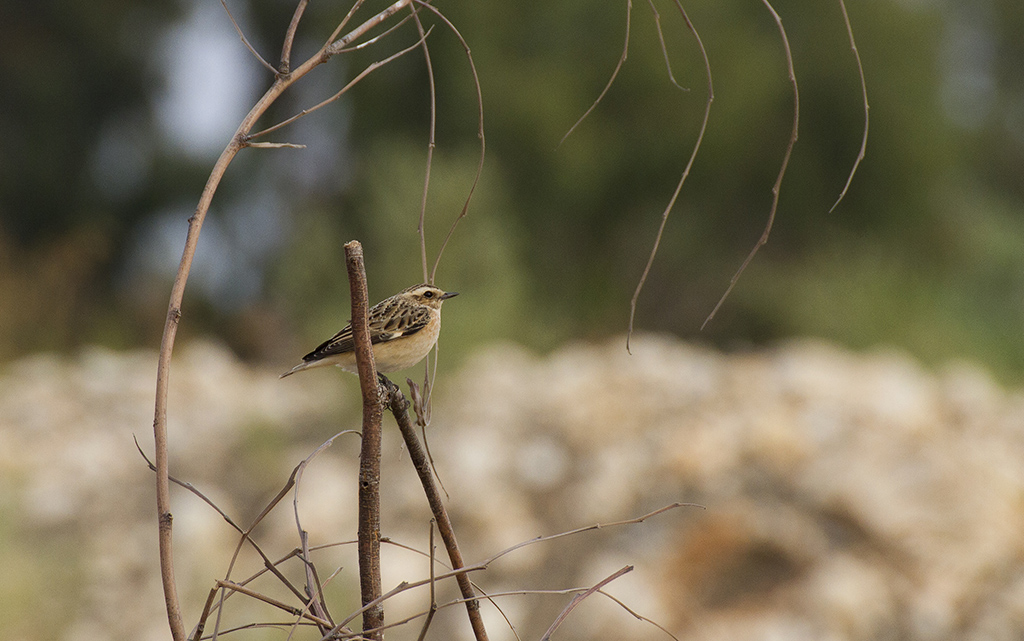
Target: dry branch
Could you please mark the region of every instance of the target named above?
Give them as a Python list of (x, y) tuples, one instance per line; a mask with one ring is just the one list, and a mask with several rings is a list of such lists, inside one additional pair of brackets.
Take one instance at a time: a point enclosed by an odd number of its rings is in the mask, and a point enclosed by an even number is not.
[(857, 65), (863, 99), (864, 113), (864, 125), (861, 145), (856, 159), (845, 184), (838, 198), (829, 211), (831, 214), (844, 198), (852, 182), (854, 176), (861, 162), (865, 158), (869, 126), (869, 107), (866, 82), (862, 63), (854, 36), (852, 27), (844, 0), (838, 0), (842, 12), (851, 48)]
[(567, 131), (559, 141), (559, 146), (563, 143), (600, 103), (610, 89), (618, 75), (628, 56), (631, 28), (632, 0), (627, 0), (626, 25), (624, 42), (621, 54), (606, 85), (595, 100), (590, 106)]
[(761, 247), (767, 243), (774, 223), (776, 212), (778, 207), (781, 184), (786, 172), (791, 155), (798, 138), (799, 122), (799, 90), (793, 63), (792, 52), (784, 26), (779, 15), (768, 0), (761, 0), (773, 17), (782, 41), (786, 59), (788, 78), (792, 87), (794, 100), (791, 136), (785, 151), (776, 180), (772, 188), (772, 202), (765, 227), (760, 237), (730, 281), (728, 287), (702, 325), (701, 330), (712, 320), (735, 286), (741, 276)]
[[(380, 479), (382, 407), (368, 325), (368, 297), (362, 247), (358, 241), (351, 241), (345, 245), (346, 262), (351, 293), (353, 340), (362, 396), (362, 434), (360, 458), (358, 516), (358, 551), (361, 597), (364, 606), (377, 600), (381, 594), (380, 559)], [(367, 608), (363, 614), (363, 631), (380, 628), (384, 619), (383, 606), (379, 604)], [(380, 640), (383, 634), (370, 632), (368, 638)]]
[(583, 599), (598, 591), (604, 586), (623, 575), (633, 570), (633, 566), (627, 565), (611, 575), (596, 584), (581, 594), (577, 594), (558, 616), (543, 636), (541, 641), (548, 641), (553, 633)]
[[(416, 433), (408, 412), (408, 402), (398, 387), (387, 378), (383, 378), (389, 398), (389, 407), (397, 422), (410, 456), (423, 487), (440, 535), (448, 553), (453, 569), (457, 571), (465, 566), (450, 519), (433, 478), (429, 462)], [(480, 613), (480, 606), (468, 575), (460, 572), (456, 578), (461, 593), (466, 600), (467, 612), (477, 641), (487, 641), (487, 635)], [(431, 584), (435, 577), (431, 576)]]
[[(637, 301), (649, 274), (660, 245), (669, 216), (693, 165), (703, 140), (709, 119), (711, 106), (714, 100), (714, 92), (712, 74), (709, 59), (701, 37), (688, 16), (680, 1), (676, 0), (676, 5), (686, 23), (689, 30), (693, 35), (701, 52), (707, 79), (707, 98), (701, 126), (695, 143), (690, 156), (674, 192), (662, 214), (662, 218), (649, 257), (630, 302), (630, 310), (626, 343), (627, 352), (629, 352), (629, 343), (633, 330)], [(661, 35), (660, 19), (652, 3), (651, 7), (655, 12), (660, 37)], [(668, 75), (672, 76), (670, 66)], [(667, 51), (666, 53), (666, 64), (668, 64)], [(678, 86), (673, 77), (672, 82)], [(662, 38), (662, 47), (664, 43)]]

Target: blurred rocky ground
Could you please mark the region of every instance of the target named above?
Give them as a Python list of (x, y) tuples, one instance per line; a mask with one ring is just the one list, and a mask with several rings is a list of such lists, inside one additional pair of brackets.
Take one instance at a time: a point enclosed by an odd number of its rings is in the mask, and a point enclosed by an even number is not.
[[(791, 342), (769, 351), (725, 355), (662, 336), (635, 337), (628, 356), (621, 337), (599, 345), (572, 345), (541, 358), (514, 346), (489, 347), (437, 384), (429, 442), (467, 560), (482, 560), (514, 543), (587, 525), (630, 519), (679, 500), (705, 506), (677, 508), (638, 524), (613, 526), (523, 547), (474, 577), (489, 593), (589, 586), (630, 563), (636, 569), (608, 585), (607, 592), (684, 640), (1020, 639), (1024, 631), (1024, 394), (1002, 389), (980, 368), (956, 363), (934, 373), (895, 351), (856, 354), (816, 341)], [(157, 564), (153, 479), (132, 438), (151, 456), (156, 353), (87, 350), (73, 357), (35, 356), (0, 367), (0, 639), (168, 639)], [(170, 430), (172, 474), (191, 483), (244, 528), (278, 492), (295, 466), (335, 433), (359, 428), (358, 388), (352, 376), (325, 369), (278, 381), (278, 370), (246, 367), (220, 346), (199, 343), (179, 348), (171, 375)], [(289, 494), (252, 534), (272, 560), (298, 546), (296, 512), (313, 546), (354, 539), (358, 437), (344, 433), (305, 467), (297, 494)], [(173, 490), (177, 574), (187, 626), (193, 625), (215, 580), (227, 576), (238, 536), (213, 509), (183, 489)], [(429, 514), (393, 423), (385, 418), (382, 534), (397, 543), (427, 550)], [(592, 595), (557, 630), (559, 639), (668, 639), (667, 635), (602, 595)], [(564, 594), (520, 594), (497, 599), (523, 639), (539, 638), (572, 597)], [(336, 619), (353, 609), (357, 597), (351, 544), (313, 553)], [(384, 546), (384, 588), (428, 576), (426, 559), (389, 543)], [(221, 630), (253, 621), (290, 622), (288, 615), (236, 596), (225, 605)], [(431, 638), (469, 639), (460, 606), (441, 610)], [(389, 622), (427, 607), (428, 593), (407, 591), (386, 611)], [(229, 573), (237, 581), (259, 571), (260, 560), (246, 547)], [(483, 605), (492, 639), (514, 639), (500, 613)], [(250, 585), (284, 601), (289, 594), (263, 576)], [(242, 632), (245, 639), (285, 639), (286, 628)], [(387, 638), (415, 638), (420, 625), (413, 622)], [(281, 566), (301, 585), (301, 569), (292, 561)], [(437, 593), (442, 604), (456, 593), (445, 584)], [(307, 629), (293, 638), (319, 638)]]

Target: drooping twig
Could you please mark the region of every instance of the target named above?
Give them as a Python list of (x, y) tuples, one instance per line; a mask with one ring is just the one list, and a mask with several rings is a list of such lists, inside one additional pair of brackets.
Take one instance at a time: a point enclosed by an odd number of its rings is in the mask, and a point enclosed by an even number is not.
[(421, 263), (423, 274), (423, 282), (433, 284), (429, 279), (426, 248), (425, 223), (427, 201), (429, 189), (433, 155), (436, 145), (435, 137), (436, 131), (436, 88), (432, 62), (429, 49), (425, 37), (424, 27), (416, 9), (413, 9), (412, 13), (421, 39), (429, 84), (430, 121), (429, 128), (426, 164), (424, 175), (424, 182), (417, 230), (419, 237), (420, 245)]
[(477, 101), (478, 113), (478, 129), (477, 134), (480, 141), (480, 153), (474, 178), (460, 213), (453, 221), (439, 249), (428, 280), (429, 283), (434, 283), (437, 270), (446, 247), (458, 224), (468, 213), (469, 206), (482, 174), (486, 148), (486, 142), (484, 130), (484, 118), (482, 90), (479, 78), (469, 45), (455, 26), (448, 18), (435, 7), (422, 0), (413, 0), (420, 6), (427, 9), (435, 14), (459, 40), (464, 50), (473, 78)]
[(714, 317), (735, 286), (738, 280), (761, 247), (766, 244), (773, 226), (779, 200), (781, 184), (787, 169), (790, 158), (798, 137), (799, 121), (799, 91), (793, 63), (792, 53), (781, 18), (768, 0), (761, 1), (773, 16), (783, 44), (786, 60), (788, 77), (792, 87), (794, 97), (793, 120), (791, 135), (775, 182), (772, 188), (772, 202), (767, 221), (761, 236), (732, 278), (728, 287), (702, 325), (702, 331)]
[(654, 4), (653, 0), (648, 0), (649, 6), (653, 14), (656, 28), (667, 71), (671, 83), (682, 91), (689, 91), (689, 89), (679, 84), (674, 75), (665, 40), (660, 18), (660, 14)]
[[(453, 568), (457, 570), (465, 566), (450, 519), (434, 480), (428, 460), (418, 438), (408, 412), (408, 402), (398, 387), (385, 377), (384, 382), (388, 396), (388, 405), (395, 418), (404, 439), (406, 447), (420, 480)], [(480, 606), (468, 575), (463, 573), (456, 576), (459, 589), (466, 601), (466, 606), (472, 629), (477, 641), (487, 641), (487, 635), (480, 612)]]
[(619, 72), (627, 59), (629, 46), (631, 26), (632, 0), (627, 0), (626, 6), (627, 6), (625, 37), (622, 52), (618, 61), (606, 85), (592, 104), (565, 133), (558, 144), (561, 145), (589, 115), (597, 106), (602, 100), (613, 84)]
[(864, 110), (864, 129), (860, 148), (856, 159), (845, 184), (837, 200), (830, 209), (830, 214), (836, 208), (846, 195), (855, 174), (861, 162), (865, 157), (869, 125), (869, 107), (865, 76), (860, 56), (854, 37), (852, 27), (844, 0), (839, 0), (851, 48), (854, 54), (860, 79)]
[(709, 119), (711, 106), (714, 99), (714, 92), (712, 76), (708, 55), (698, 32), (690, 20), (680, 1), (676, 0), (676, 5), (699, 46), (705, 67), (708, 93), (701, 127), (689, 159), (674, 192), (662, 214), (662, 218), (647, 262), (630, 302), (630, 310), (626, 343), (626, 348), (628, 353), (635, 318), (637, 301), (649, 274), (660, 245), (669, 216), (693, 165), (703, 139)]
[[(344, 246), (351, 293), (352, 311), (352, 330), (362, 398), (362, 443), (360, 455), (358, 521), (358, 550), (361, 597), (364, 606), (378, 599), (381, 594), (380, 559), (380, 476), (382, 407), (368, 325), (368, 297), (362, 247), (358, 241), (350, 241)], [(368, 608), (363, 614), (363, 631), (381, 627), (384, 617), (382, 604)], [(368, 633), (372, 639), (382, 639), (382, 633)]]

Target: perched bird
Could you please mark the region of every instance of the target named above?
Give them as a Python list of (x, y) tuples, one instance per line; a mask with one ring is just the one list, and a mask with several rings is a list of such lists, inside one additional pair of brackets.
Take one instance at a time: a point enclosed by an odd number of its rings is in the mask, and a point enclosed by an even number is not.
[[(424, 358), (437, 341), (441, 323), (441, 306), (446, 299), (456, 296), (458, 292), (446, 292), (426, 283), (410, 287), (375, 305), (368, 312), (368, 327), (377, 371), (386, 373), (405, 369), (414, 365)], [(303, 357), (302, 362), (283, 374), (282, 378), (306, 369), (334, 364), (351, 373), (358, 373), (355, 356), (351, 321), (334, 336)]]

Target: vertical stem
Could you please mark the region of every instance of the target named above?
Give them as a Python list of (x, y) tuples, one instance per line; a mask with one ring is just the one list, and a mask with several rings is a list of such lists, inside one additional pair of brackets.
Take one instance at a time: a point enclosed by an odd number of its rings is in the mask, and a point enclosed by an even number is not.
[[(368, 326), (368, 297), (362, 247), (358, 241), (351, 241), (345, 245), (346, 262), (351, 293), (353, 335), (362, 396), (362, 441), (360, 458), (358, 514), (358, 555), (362, 604), (365, 605), (381, 597), (380, 555), (380, 497), (381, 425), (383, 409), (380, 398)], [(384, 620), (383, 606), (379, 604), (366, 610), (363, 615), (363, 631), (381, 628)], [(383, 639), (383, 633), (379, 630), (368, 635), (372, 639)]]
[[(408, 412), (408, 403), (401, 391), (394, 383), (385, 378), (390, 408), (400, 429), (410, 456), (425, 492), (429, 504), (437, 524), (438, 531), (446, 548), (453, 569), (464, 568), (465, 564), (456, 540), (455, 533), (438, 489), (434, 481), (428, 458), (418, 438)], [(468, 574), (463, 572), (456, 577), (462, 595), (466, 602), (467, 611), (475, 637), (477, 641), (487, 641), (488, 637), (480, 613), (480, 606)]]

